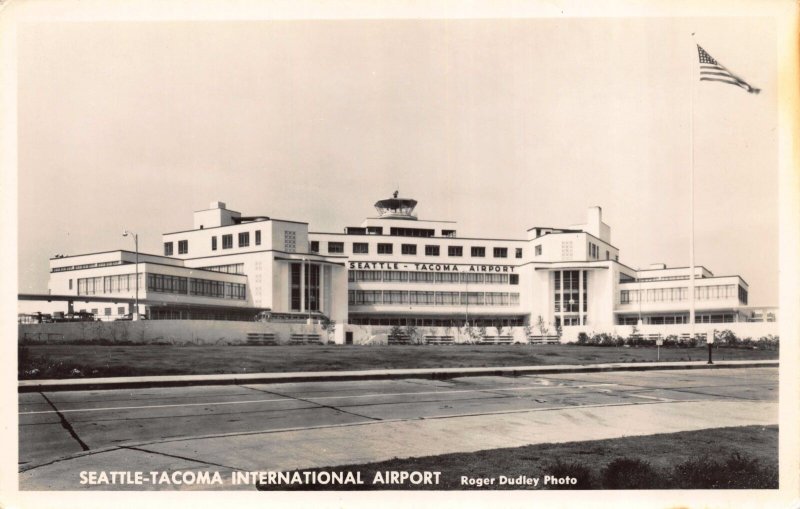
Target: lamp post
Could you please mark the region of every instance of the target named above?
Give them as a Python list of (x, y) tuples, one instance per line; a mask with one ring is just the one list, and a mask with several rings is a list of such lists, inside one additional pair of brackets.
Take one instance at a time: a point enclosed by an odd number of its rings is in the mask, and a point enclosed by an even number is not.
[(139, 277), (138, 265), (139, 261), (138, 240), (138, 234), (127, 230), (123, 230), (123, 237), (132, 236), (134, 241), (135, 247), (135, 308), (132, 314), (132, 320), (135, 321), (139, 319), (139, 301), (138, 297), (139, 291)]

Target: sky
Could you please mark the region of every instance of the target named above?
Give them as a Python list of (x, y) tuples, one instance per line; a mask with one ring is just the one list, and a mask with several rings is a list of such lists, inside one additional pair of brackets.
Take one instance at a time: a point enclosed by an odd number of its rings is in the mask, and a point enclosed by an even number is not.
[[(191, 213), (218, 199), (241, 213), (309, 222), (311, 231), (339, 231), (375, 214), (373, 203), (399, 189), (401, 196), (416, 198), (419, 218), (458, 221), (459, 236), (524, 239), (531, 226), (567, 226), (585, 221), (587, 206), (600, 205), (623, 263), (634, 268), (660, 262), (679, 267), (689, 265), (690, 171), (695, 160), (695, 260), (718, 275), (740, 274), (750, 285), (750, 305), (778, 305), (778, 169), (775, 26), (769, 17), (672, 18), (196, 21), (172, 22), (75, 22), (33, 23), (18, 27), (18, 114), (19, 292), (46, 292), (50, 256), (132, 248), (122, 229), (138, 232), (141, 251), (161, 253), (161, 233), (191, 228)], [(728, 84), (698, 82), (696, 43), (762, 92), (756, 96)]]

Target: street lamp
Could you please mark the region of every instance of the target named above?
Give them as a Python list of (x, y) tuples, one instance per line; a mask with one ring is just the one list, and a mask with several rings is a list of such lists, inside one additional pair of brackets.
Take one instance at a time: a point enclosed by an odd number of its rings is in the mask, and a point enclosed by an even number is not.
[(139, 301), (138, 297), (139, 291), (139, 277), (138, 265), (139, 261), (138, 238), (138, 234), (131, 232), (127, 230), (123, 230), (123, 237), (132, 236), (134, 241), (135, 247), (135, 308), (131, 319), (135, 321), (139, 319)]

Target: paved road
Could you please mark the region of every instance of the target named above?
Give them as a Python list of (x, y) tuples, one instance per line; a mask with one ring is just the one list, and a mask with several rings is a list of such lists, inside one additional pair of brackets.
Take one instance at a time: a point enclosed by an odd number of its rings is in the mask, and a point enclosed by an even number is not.
[[(776, 368), (620, 372), (504, 377), (469, 377), (438, 381), (418, 379), (224, 386), (205, 386), (122, 390), (28, 393), (19, 395), (20, 489), (150, 489), (154, 486), (79, 485), (80, 471), (219, 471), (226, 482), (224, 489), (253, 489), (249, 486), (229, 486), (231, 471), (274, 470), (342, 465), (388, 459), (544, 443), (589, 440), (727, 426), (778, 423)], [(205, 489), (209, 487), (161, 484), (158, 489)]]

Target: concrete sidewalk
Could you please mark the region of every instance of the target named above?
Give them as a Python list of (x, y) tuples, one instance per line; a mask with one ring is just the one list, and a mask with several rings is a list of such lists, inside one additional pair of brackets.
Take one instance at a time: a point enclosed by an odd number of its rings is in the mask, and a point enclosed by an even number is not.
[(18, 382), (18, 392), (101, 390), (108, 389), (189, 386), (196, 385), (228, 385), (260, 383), (291, 383), (302, 382), (372, 380), (413, 378), (442, 379), (471, 376), (510, 376), (600, 372), (607, 371), (627, 371), (772, 367), (779, 367), (779, 360), (742, 360), (738, 361), (718, 361), (711, 365), (703, 361), (679, 362), (613, 363), (604, 364), (497, 367), (407, 369), (276, 373), (226, 374), (91, 378), (44, 380), (23, 380)]

